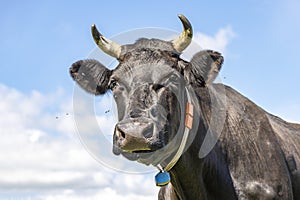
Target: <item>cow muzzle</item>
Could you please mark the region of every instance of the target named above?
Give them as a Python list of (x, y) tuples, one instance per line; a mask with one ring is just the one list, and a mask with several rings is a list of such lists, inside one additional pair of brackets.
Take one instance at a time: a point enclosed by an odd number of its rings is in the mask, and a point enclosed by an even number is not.
[(115, 130), (114, 136), (115, 140), (115, 145), (119, 148), (124, 152), (138, 152), (147, 151), (151, 150), (151, 142), (154, 138), (153, 139), (154, 135), (153, 133), (154, 129), (154, 124), (150, 122), (137, 122), (132, 121), (128, 122), (121, 122), (116, 125)]

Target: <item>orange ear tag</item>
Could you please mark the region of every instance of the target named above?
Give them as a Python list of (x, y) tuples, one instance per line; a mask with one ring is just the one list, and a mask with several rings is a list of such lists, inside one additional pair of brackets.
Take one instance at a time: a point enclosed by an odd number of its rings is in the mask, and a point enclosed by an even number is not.
[(193, 121), (193, 105), (191, 103), (187, 102), (186, 107), (186, 111), (185, 122), (185, 126), (190, 129), (192, 129)]

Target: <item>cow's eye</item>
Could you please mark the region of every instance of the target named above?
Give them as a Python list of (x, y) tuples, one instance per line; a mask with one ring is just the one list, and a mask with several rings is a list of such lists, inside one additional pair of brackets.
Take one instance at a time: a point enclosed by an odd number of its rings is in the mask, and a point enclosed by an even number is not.
[(109, 85), (109, 89), (113, 90), (114, 89), (117, 87), (118, 83), (117, 81), (113, 79), (113, 80), (110, 81)]

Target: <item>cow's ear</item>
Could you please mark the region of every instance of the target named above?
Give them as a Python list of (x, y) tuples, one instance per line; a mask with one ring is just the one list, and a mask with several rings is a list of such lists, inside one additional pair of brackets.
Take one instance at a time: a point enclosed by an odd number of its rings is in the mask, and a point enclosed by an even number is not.
[(203, 86), (211, 84), (214, 81), (218, 74), (220, 70), (224, 60), (222, 55), (218, 52), (217, 52), (210, 50), (204, 50), (195, 54), (191, 60), (186, 72), (188, 75), (187, 80), (192, 84), (196, 84), (200, 86)]
[(70, 74), (74, 80), (75, 81), (86, 91), (92, 94), (97, 95), (103, 94), (107, 91), (109, 79), (112, 73), (112, 71), (108, 69), (98, 61), (89, 59), (87, 60), (81, 60), (74, 63), (70, 68)]

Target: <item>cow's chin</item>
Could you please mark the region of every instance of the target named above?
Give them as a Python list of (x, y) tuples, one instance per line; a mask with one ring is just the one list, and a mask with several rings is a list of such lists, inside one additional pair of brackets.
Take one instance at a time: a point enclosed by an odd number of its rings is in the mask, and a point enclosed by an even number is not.
[(140, 150), (142, 151), (138, 151), (128, 152), (122, 151), (119, 153), (115, 153), (115, 155), (121, 155), (127, 159), (131, 161), (137, 161), (144, 164), (148, 165), (151, 164), (151, 160), (150, 159), (154, 151), (148, 150)]
[(152, 164), (148, 162), (150, 162), (150, 160), (148, 160), (151, 156), (153, 152), (153, 151), (148, 150), (146, 151), (142, 151), (126, 152), (122, 152), (121, 155), (123, 156), (127, 159), (133, 161), (137, 161), (141, 162), (145, 164)]
[(151, 162), (153, 161), (153, 157), (156, 157), (154, 156), (153, 156), (156, 151), (157, 150), (161, 148), (162, 148), (162, 146), (158, 147), (158, 145), (155, 149), (154, 147), (153, 150), (142, 150), (128, 151), (124, 151), (120, 148), (118, 147), (114, 147), (113, 149), (113, 153), (116, 155), (121, 155), (127, 159), (131, 161), (137, 161), (146, 165), (154, 164)]

